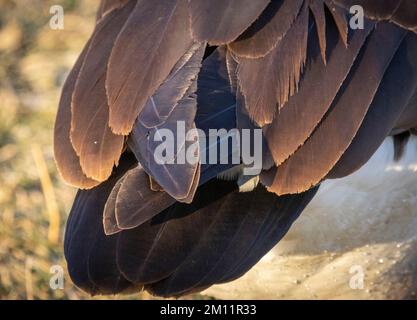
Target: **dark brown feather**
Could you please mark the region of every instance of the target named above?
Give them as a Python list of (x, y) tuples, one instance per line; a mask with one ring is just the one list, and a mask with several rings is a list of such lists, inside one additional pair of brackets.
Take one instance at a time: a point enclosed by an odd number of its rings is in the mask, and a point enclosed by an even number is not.
[[(363, 165), (367, 162), (381, 144), (385, 138), (394, 129), (401, 129), (402, 124), (398, 127), (401, 116), (407, 109), (408, 106), (412, 106), (416, 110), (416, 105), (411, 95), (415, 92), (417, 84), (417, 61), (415, 57), (417, 54), (417, 35), (409, 32), (407, 36), (390, 66), (366, 116), (357, 134), (349, 147), (326, 178), (340, 178), (348, 175), (359, 169)], [(402, 130), (411, 128), (406, 126)]]
[(252, 58), (259, 58), (264, 56), (270, 52), (282, 39), (288, 31), (298, 15), (304, 1), (305, 0), (272, 0), (271, 2), (261, 15), (250, 28), (243, 33), (240, 37), (230, 44), (230, 49), (237, 55), (241, 57)]
[[(195, 144), (194, 141), (188, 141), (187, 133), (195, 127), (195, 117), (197, 109), (197, 102), (195, 93), (197, 89), (197, 74), (201, 67), (201, 61), (204, 51), (204, 45), (194, 45), (192, 49), (186, 53), (185, 57), (191, 56), (188, 63), (184, 56), (180, 61), (180, 65), (177, 64), (168, 80), (164, 83), (150, 99), (152, 103), (147, 103), (137, 121), (130, 138), (130, 145), (146, 172), (169, 194), (178, 201), (185, 202), (191, 202), (198, 185), (200, 174), (200, 152), (198, 144), (193, 156), (194, 162), (190, 163), (190, 158), (183, 158)], [(155, 152), (164, 139), (159, 133), (167, 129), (173, 133), (176, 141), (168, 142), (174, 149), (174, 158), (165, 163), (156, 163)], [(183, 121), (184, 133), (178, 131), (179, 123)], [(156, 126), (148, 127), (152, 124)], [(180, 163), (175, 163), (181, 159)]]
[(198, 242), (215, 217), (222, 218), (219, 209), (226, 200), (225, 196), (237, 188), (234, 182), (219, 181), (214, 179), (200, 188), (193, 203), (189, 205), (177, 203), (146, 223), (132, 230), (126, 230), (120, 233), (117, 249), (118, 251), (117, 262), (122, 273), (129, 279), (137, 283), (148, 283), (158, 281), (170, 275), (181, 264)]
[(309, 15), (308, 7), (305, 4), (300, 15), (281, 41), (269, 54), (262, 58), (257, 59), (239, 58), (238, 76), (242, 92), (245, 98), (247, 108), (250, 116), (255, 122), (261, 126), (272, 122), (277, 111), (287, 102), (289, 97), (296, 93), (301, 75), (305, 62), (307, 54), (307, 46)]
[(71, 119), (71, 101), (73, 92), (77, 78), (88, 49), (90, 41), (88, 42), (85, 47), (67, 78), (63, 88), (56, 118), (54, 132), (54, 155), (58, 170), (64, 181), (73, 186), (83, 189), (89, 189), (99, 184), (99, 182), (92, 179), (87, 178), (83, 172), (80, 165), (79, 159), (70, 141)]
[(339, 33), (346, 47), (348, 44), (348, 38), (349, 30), (347, 18), (347, 11), (333, 4), (332, 0), (326, 0), (326, 5), (330, 11), (332, 15), (336, 25), (339, 31)]
[(267, 6), (270, 0), (230, 0), (226, 1), (222, 0), (188, 0), (190, 12), (193, 38), (197, 41), (206, 41), (214, 45), (226, 44), (236, 39), (240, 35), (260, 16), (262, 12)]
[[(146, 172), (155, 179), (160, 186), (169, 194), (174, 198), (180, 201), (188, 200), (190, 195), (194, 194), (198, 184), (195, 180), (200, 178), (196, 174), (200, 165), (199, 161), (200, 153), (199, 147), (197, 142), (197, 153), (193, 155), (193, 163), (186, 161), (182, 161), (180, 157), (189, 151), (192, 145), (196, 145), (194, 141), (188, 141), (177, 129), (183, 130), (177, 127), (178, 121), (183, 121), (185, 132), (186, 133), (195, 128), (194, 122), (197, 105), (195, 96), (187, 94), (180, 101), (167, 120), (160, 126), (149, 129), (145, 127), (138, 121), (135, 126), (129, 140), (129, 146), (139, 160)], [(155, 152), (165, 138), (160, 136), (161, 129), (168, 129), (174, 134), (175, 140), (173, 146), (174, 150), (173, 158), (168, 160), (169, 163), (159, 163), (155, 157)]]
[(136, 6), (116, 41), (109, 61), (106, 84), (108, 100), (110, 108), (110, 126), (115, 133), (125, 135), (129, 134), (138, 116), (149, 99), (168, 76), (175, 65), (188, 50), (192, 44), (186, 0), (162, 0), (158, 1), (148, 0), (137, 1)]
[(320, 0), (310, 0), (309, 5), (315, 19), (315, 23), (321, 51), (322, 58), (325, 64), (326, 64), (326, 20), (324, 2)]
[(103, 221), (104, 233), (107, 235), (113, 235), (123, 230), (119, 228), (117, 223), (116, 214), (116, 204), (117, 196), (119, 192), (122, 182), (125, 176), (122, 176), (117, 182), (111, 191), (111, 192), (107, 199), (106, 203), (104, 207), (103, 216)]
[(149, 177), (150, 185), (150, 189), (153, 191), (164, 191), (162, 187), (157, 183), (155, 179), (150, 176), (147, 177)]
[(139, 120), (144, 127), (151, 128), (159, 126), (165, 122), (178, 104), (179, 100), (186, 94), (192, 84), (196, 79), (200, 70), (205, 47), (205, 43), (196, 43), (191, 48), (179, 61), (175, 66), (169, 76), (156, 92), (147, 102), (139, 117)]
[[(266, 254), (285, 234), (291, 225), (315, 194), (316, 190), (311, 190), (306, 193), (281, 197), (275, 197), (266, 191), (263, 187), (259, 186), (252, 193), (251, 198), (242, 193), (232, 193), (222, 199), (221, 206), (213, 206), (210, 211), (200, 213), (206, 215), (207, 223), (200, 234), (190, 242), (194, 243), (189, 253), (178, 267), (172, 270), (172, 274), (167, 278), (153, 284), (146, 285), (146, 289), (152, 293), (163, 296), (178, 296), (200, 291), (216, 283), (227, 282), (244, 274)], [(188, 236), (186, 229), (180, 230), (184, 235), (179, 237), (195, 237), (194, 233)], [(200, 217), (196, 216), (196, 224)]]
[(397, 121), (394, 127), (394, 131), (400, 132), (406, 130), (412, 129), (413, 128), (417, 128), (417, 91), (415, 91), (412, 97), (408, 103), (405, 109), (402, 113), (400, 117)]
[(68, 271), (74, 283), (79, 287), (93, 295), (101, 293), (113, 294), (124, 292), (131, 289), (141, 290), (140, 288), (126, 280), (121, 274), (116, 265), (116, 246), (117, 236), (105, 236), (103, 230), (103, 210), (106, 200), (115, 184), (134, 164), (135, 160), (133, 156), (125, 154), (121, 159), (119, 167), (117, 167), (110, 178), (105, 182), (90, 190), (79, 190), (70, 213), (65, 233), (64, 250), (66, 258), (68, 262)]
[(226, 50), (226, 67), (229, 81), (231, 90), (234, 93), (238, 92), (237, 91), (238, 81), (237, 71), (238, 65), (237, 60), (234, 56), (232, 52), (227, 47)]
[(98, 21), (108, 14), (112, 11), (120, 8), (127, 4), (130, 0), (102, 0), (99, 7), (96, 18), (97, 20)]
[(116, 206), (115, 210), (117, 225), (120, 229), (132, 229), (144, 223), (173, 204), (176, 201), (165, 192), (161, 191), (153, 191), (150, 189), (149, 178), (143, 169), (139, 166), (127, 172), (121, 184), (121, 186), (117, 195)]
[(311, 53), (313, 59), (307, 66), (297, 94), (293, 96), (272, 123), (264, 129), (266, 138), (272, 155), (274, 160), (277, 165), (281, 164), (303, 144), (311, 134), (330, 107), (339, 90), (347, 76), (369, 33), (372, 29), (373, 23), (367, 23), (364, 30), (356, 30), (353, 34), (350, 45), (347, 49), (334, 26), (329, 32), (328, 43), (330, 51), (328, 57), (328, 62), (326, 66), (319, 56), (320, 52), (319, 45), (315, 42), (310, 41)]
[[(370, 37), (337, 98), (332, 108), (313, 134), (297, 152), (279, 167), (273, 183), (268, 190), (281, 194), (298, 193), (309, 189), (320, 182), (334, 166), (349, 146), (356, 134), (374, 98), (385, 72), (403, 40), (406, 32), (394, 25), (385, 23), (378, 26)], [(385, 48), (381, 53), (381, 47)]]
[(104, 181), (110, 176), (114, 165), (116, 166), (123, 150), (124, 136), (113, 134), (108, 125), (109, 117), (109, 107), (107, 101), (105, 85), (105, 79), (107, 68), (107, 63), (116, 38), (129, 16), (133, 7), (134, 1), (122, 9), (114, 10), (103, 18), (96, 27), (92, 37), (90, 46), (77, 80), (72, 100), (71, 143), (79, 156), (81, 166), (86, 175), (98, 181)]

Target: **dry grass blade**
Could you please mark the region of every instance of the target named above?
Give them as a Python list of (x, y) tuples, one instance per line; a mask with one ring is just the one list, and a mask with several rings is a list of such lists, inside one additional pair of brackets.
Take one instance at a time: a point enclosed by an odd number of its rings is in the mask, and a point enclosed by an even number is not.
[(45, 160), (43, 156), (42, 151), (39, 145), (35, 144), (32, 147), (32, 153), (36, 166), (39, 176), (41, 184), (49, 219), (48, 239), (51, 243), (56, 244), (59, 242), (60, 236), (60, 216), (57, 202), (54, 189)]

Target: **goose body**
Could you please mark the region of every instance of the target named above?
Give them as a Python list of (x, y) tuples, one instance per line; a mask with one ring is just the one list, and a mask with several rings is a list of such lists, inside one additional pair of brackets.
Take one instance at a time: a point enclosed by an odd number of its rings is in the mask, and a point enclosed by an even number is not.
[[(269, 252), (262, 264), (280, 257), (314, 252), (351, 250), (348, 246), (362, 246), (373, 233), (376, 243), (385, 243), (389, 234), (398, 235), (396, 226), (398, 215), (387, 209), (395, 203), (388, 201), (412, 179), (399, 179), (400, 186), (389, 193), (386, 188), (397, 185), (389, 181), (399, 171), (385, 171), (387, 164), (386, 144), (376, 156), (380, 161), (371, 168), (385, 173), (372, 180), (367, 170), (356, 172), (368, 162), (388, 136), (404, 134), (417, 126), (417, 22), (415, 1), (363, 1), (363, 28), (350, 28), (350, 0), (103, 0), (97, 18), (96, 27), (70, 73), (64, 86), (56, 118), (54, 144), (56, 162), (63, 179), (79, 189), (68, 219), (64, 247), (70, 275), (76, 285), (92, 294), (130, 293), (145, 290), (157, 296), (176, 297), (202, 291), (216, 284), (230, 282), (243, 276)], [(320, 196), (282, 244), (278, 244), (318, 192)], [(254, 295), (277, 297), (269, 290), (252, 289)], [(383, 204), (371, 201), (370, 190), (387, 201)], [(306, 260), (307, 269), (327, 264)], [(393, 230), (380, 236), (381, 225)], [(244, 146), (237, 153), (228, 144)], [(243, 139), (229, 140), (230, 131)], [(311, 238), (307, 248), (299, 241)], [(227, 132), (218, 139), (214, 132)], [(411, 222), (405, 232), (411, 232)], [(245, 149), (255, 153), (248, 156)]]

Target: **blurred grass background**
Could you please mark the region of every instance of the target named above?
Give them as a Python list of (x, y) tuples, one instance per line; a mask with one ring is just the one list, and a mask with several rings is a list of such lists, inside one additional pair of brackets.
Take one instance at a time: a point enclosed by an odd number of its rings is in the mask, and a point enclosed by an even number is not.
[[(53, 126), (61, 89), (66, 76), (94, 27), (95, 14), (99, 1), (63, 0), (0, 0), (0, 299), (81, 299), (89, 297), (74, 287), (65, 271), (65, 290), (52, 290), (49, 285), (51, 274), (50, 269), (54, 264), (67, 268), (63, 255), (63, 238), (65, 222), (76, 190), (64, 185), (57, 173), (53, 159), (52, 140)], [(48, 24), (52, 16), (49, 11), (52, 5), (62, 5), (65, 11), (65, 30), (52, 30)]]

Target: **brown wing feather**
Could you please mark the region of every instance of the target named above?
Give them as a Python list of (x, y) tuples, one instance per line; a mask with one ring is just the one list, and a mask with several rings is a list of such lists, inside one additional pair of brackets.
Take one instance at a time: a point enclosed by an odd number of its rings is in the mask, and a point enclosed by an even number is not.
[[(409, 31), (407, 36), (390, 66), (366, 116), (358, 132), (349, 147), (333, 168), (326, 178), (340, 178), (348, 175), (357, 170), (366, 163), (393, 129), (405, 130), (417, 126), (417, 112), (415, 96), (413, 96), (417, 86), (417, 61), (415, 57), (417, 53), (417, 35)], [(408, 108), (413, 109), (414, 113), (414, 125), (408, 122), (409, 126), (402, 127), (405, 123), (401, 123), (402, 113), (409, 121), (413, 120), (413, 115), (407, 112)]]
[(229, 46), (233, 53), (241, 57), (252, 58), (259, 58), (264, 56), (270, 52), (282, 39), (288, 31), (298, 15), (304, 1), (305, 0), (290, 0), (292, 1), (280, 0), (277, 1), (273, 0), (262, 14), (249, 29), (244, 32), (240, 37)]
[(238, 66), (237, 60), (234, 56), (232, 52), (226, 48), (226, 66), (228, 78), (230, 86), (232, 92), (235, 93), (237, 92), (238, 82), (237, 70)]
[(109, 61), (106, 84), (110, 111), (109, 125), (116, 134), (129, 134), (139, 114), (148, 100), (168, 76), (175, 65), (191, 46), (192, 42), (190, 31), (187, 5), (184, 0), (162, 0), (158, 1), (148, 0), (138, 1), (134, 10), (116, 41)]
[(70, 140), (71, 120), (71, 103), (72, 95), (78, 75), (87, 52), (89, 45), (89, 41), (85, 47), (67, 78), (63, 88), (55, 123), (54, 134), (54, 155), (58, 170), (63, 179), (70, 185), (83, 189), (89, 189), (99, 184), (99, 182), (92, 179), (87, 178), (83, 172), (80, 165), (79, 159), (73, 148)]
[(281, 164), (291, 155), (304, 143), (327, 112), (347, 76), (365, 41), (373, 26), (373, 23), (368, 23), (364, 30), (359, 30), (355, 31), (352, 37), (350, 45), (346, 48), (343, 41), (339, 36), (334, 28), (329, 35), (328, 42), (332, 49), (329, 56), (327, 65), (318, 57), (319, 49), (317, 44), (315, 51), (317, 52), (315, 58), (306, 68), (298, 93), (291, 98), (287, 104), (280, 112), (271, 125), (264, 128), (266, 138), (272, 155), (276, 164)]
[(394, 130), (398, 132), (411, 129), (413, 128), (417, 128), (417, 91), (415, 91), (409, 102), (394, 126)]
[(107, 235), (112, 235), (118, 233), (123, 230), (118, 226), (116, 216), (116, 200), (123, 181), (125, 176), (122, 176), (116, 183), (107, 199), (106, 203), (104, 207), (103, 216), (103, 221), (104, 233)]
[(102, 0), (100, 4), (99, 9), (96, 16), (97, 20), (98, 21), (115, 9), (119, 9), (128, 3), (131, 0)]
[[(338, 97), (329, 113), (306, 143), (290, 158), (279, 167), (273, 183), (268, 189), (279, 194), (298, 193), (309, 189), (321, 181), (337, 162), (353, 140), (371, 104), (389, 64), (403, 40), (406, 33), (402, 29), (389, 24), (381, 24), (374, 31), (365, 47), (366, 48), (352, 71), (350, 76), (345, 82), (342, 92)], [(367, 79), (366, 86), (363, 79)], [(384, 51), (380, 52), (383, 45)]]
[(347, 14), (346, 10), (343, 9), (338, 6), (334, 5), (334, 3), (330, 0), (326, 0), (326, 5), (330, 11), (332, 15), (337, 27), (339, 31), (339, 33), (346, 47), (348, 43), (348, 36), (349, 30), (347, 18)]
[[(190, 158), (179, 161), (183, 155), (188, 154), (194, 144), (194, 141), (188, 141), (189, 137), (185, 136), (178, 131), (182, 128), (177, 126), (178, 121), (183, 121), (184, 127), (186, 133), (195, 128), (194, 120), (197, 104), (195, 96), (192, 94), (184, 96), (165, 123), (160, 126), (150, 129), (146, 128), (138, 121), (129, 140), (129, 146), (139, 160), (147, 173), (152, 176), (163, 189), (174, 198), (181, 202), (190, 201), (190, 194), (192, 201), (192, 196), (195, 192), (199, 177), (198, 171), (200, 166), (199, 160), (200, 154), (199, 148), (195, 149), (196, 153), (192, 154), (193, 159), (192, 163), (189, 162)], [(172, 146), (173, 150), (172, 158), (165, 159), (163, 164), (158, 163), (155, 154), (156, 148), (160, 147), (162, 141), (166, 141), (164, 137), (160, 136), (162, 129), (168, 129), (173, 133), (175, 140)]]
[(286, 35), (281, 41), (269, 54), (262, 58), (257, 59), (239, 58), (238, 76), (242, 92), (245, 98), (246, 104), (250, 117), (261, 126), (272, 122), (275, 114), (287, 101), (289, 97), (297, 91), (298, 84), (305, 62), (307, 54), (307, 45), (309, 14), (308, 7), (304, 6), (299, 16)]
[(147, 102), (138, 119), (142, 125), (148, 128), (159, 126), (167, 120), (177, 105), (179, 101), (185, 94), (192, 84), (196, 79), (201, 68), (201, 63), (204, 55), (205, 43), (195, 43), (185, 55), (181, 58), (172, 71), (169, 76), (156, 92)]
[(108, 125), (109, 111), (105, 87), (105, 77), (107, 69), (107, 63), (116, 38), (129, 16), (133, 7), (133, 2), (122, 9), (113, 11), (104, 17), (97, 26), (91, 40), (91, 44), (78, 77), (72, 100), (71, 139), (73, 146), (80, 158), (81, 167), (87, 176), (99, 181), (104, 181), (110, 176), (114, 165), (118, 163), (123, 148), (124, 136), (113, 134)]
[(240, 35), (259, 17), (270, 1), (270, 0), (216, 0), (206, 1), (208, 0), (188, 0), (190, 12), (193, 38), (197, 41), (207, 41), (211, 44), (216, 45), (226, 44), (236, 39)]
[[(181, 158), (183, 154), (188, 154), (190, 149), (195, 145), (193, 141), (188, 141), (189, 137), (177, 130), (183, 121), (185, 134), (196, 127), (194, 123), (197, 107), (197, 102), (195, 93), (197, 89), (197, 75), (200, 70), (205, 44), (196, 44), (184, 56), (192, 56), (188, 59), (180, 59), (180, 65), (177, 64), (166, 81), (159, 88), (145, 106), (135, 125), (130, 138), (130, 145), (145, 170), (166, 192), (179, 201), (184, 202), (191, 202), (197, 187), (200, 175), (199, 147), (193, 155), (194, 163), (190, 163)], [(155, 159), (155, 152), (165, 138), (159, 135), (165, 128), (172, 131), (176, 140), (171, 146), (175, 148), (172, 163), (158, 164)], [(180, 163), (175, 163), (181, 159)]]
[[(171, 197), (165, 192), (151, 190), (148, 176), (142, 168), (138, 166), (127, 173), (124, 178), (119, 189), (116, 200), (115, 215), (118, 228), (122, 229), (131, 229), (143, 224), (168, 207), (175, 203), (175, 199)], [(135, 189), (135, 193), (131, 191)]]
[(320, 46), (322, 58), (325, 64), (326, 62), (326, 18), (324, 8), (324, 2), (319, 0), (310, 0), (309, 6), (312, 12), (315, 19), (317, 32)]

